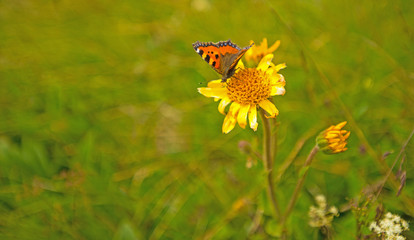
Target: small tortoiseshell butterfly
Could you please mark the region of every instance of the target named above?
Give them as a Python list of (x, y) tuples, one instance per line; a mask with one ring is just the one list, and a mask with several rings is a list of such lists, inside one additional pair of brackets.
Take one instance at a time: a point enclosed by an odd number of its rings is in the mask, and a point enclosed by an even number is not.
[(253, 44), (242, 49), (235, 44), (229, 40), (227, 41), (221, 41), (217, 43), (207, 42), (198, 42), (193, 43), (193, 47), (196, 52), (208, 63), (212, 66), (215, 71), (222, 75), (222, 82), (226, 82), (227, 79), (231, 77), (235, 73), (237, 64), (242, 57), (245, 53)]

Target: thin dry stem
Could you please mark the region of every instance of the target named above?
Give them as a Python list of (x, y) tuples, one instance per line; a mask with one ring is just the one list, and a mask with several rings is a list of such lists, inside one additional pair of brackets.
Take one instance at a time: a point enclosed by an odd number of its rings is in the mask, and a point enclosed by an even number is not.
[(408, 138), (405, 142), (401, 148), (400, 152), (399, 153), (395, 159), (391, 167), (388, 171), (387, 174), (383, 180), (379, 189), (375, 197), (375, 199), (377, 199), (383, 188), (386, 182), (389, 178), (392, 173), (392, 171), (396, 164), (400, 158), (402, 154), (405, 150), (406, 147), (413, 136), (414, 134), (414, 129), (413, 129)]

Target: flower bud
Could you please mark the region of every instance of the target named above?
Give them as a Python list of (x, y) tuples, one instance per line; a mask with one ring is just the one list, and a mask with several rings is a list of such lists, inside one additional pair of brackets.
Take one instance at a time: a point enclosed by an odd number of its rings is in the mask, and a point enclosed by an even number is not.
[(334, 154), (342, 152), (347, 150), (346, 146), (347, 142), (346, 140), (347, 140), (350, 134), (350, 132), (346, 130), (342, 130), (342, 126), (343, 127), (346, 125), (347, 121), (345, 121), (335, 125), (333, 125), (328, 128), (320, 133), (317, 137), (316, 142), (318, 146), (321, 151), (327, 154)]

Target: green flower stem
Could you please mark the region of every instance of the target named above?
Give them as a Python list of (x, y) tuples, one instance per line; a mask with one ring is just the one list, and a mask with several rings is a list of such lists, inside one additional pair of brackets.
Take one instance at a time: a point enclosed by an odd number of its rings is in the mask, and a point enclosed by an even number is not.
[[(276, 158), (276, 154), (278, 149), (277, 132), (275, 130), (273, 133), (272, 131), (273, 140), (273, 144), (272, 159), (275, 159)], [(275, 119), (274, 117), (270, 123), (274, 125), (273, 126), (277, 128), (278, 127), (277, 123), (276, 118)]]
[(282, 218), (281, 223), (281, 224), (285, 229), (285, 225), (288, 218), (298, 198), (300, 192), (302, 188), (306, 177), (309, 170), (309, 167), (312, 162), (313, 159), (317, 152), (318, 152), (319, 148), (316, 144), (309, 154), (307, 158), (303, 167), (304, 170), (303, 174), (298, 181), (289, 203), (285, 213)]
[(272, 150), (273, 146), (272, 141), (271, 127), (269, 119), (265, 117), (265, 113), (263, 109), (260, 109), (260, 114), (263, 124), (264, 129), (263, 140), (263, 162), (266, 172), (267, 184), (266, 188), (267, 194), (273, 208), (274, 214), (275, 219), (280, 219), (281, 214), (278, 203), (275, 196), (273, 180), (273, 160), (272, 155), (273, 157)]

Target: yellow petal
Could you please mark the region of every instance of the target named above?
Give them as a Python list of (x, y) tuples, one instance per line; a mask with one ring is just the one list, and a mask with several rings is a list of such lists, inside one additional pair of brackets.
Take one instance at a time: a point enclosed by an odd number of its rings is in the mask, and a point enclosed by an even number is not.
[(284, 87), (286, 83), (286, 82), (283, 75), (279, 74), (274, 71), (273, 73), (275, 73), (272, 77), (271, 75), (270, 81), (271, 79), (271, 85), (279, 87)]
[(229, 112), (230, 113), (234, 116), (237, 116), (237, 114), (241, 106), (239, 103), (233, 102), (230, 107)]
[(200, 93), (205, 96), (208, 97), (223, 98), (227, 96), (227, 89), (225, 88), (215, 88), (201, 87), (203, 88), (198, 88), (199, 93)]
[(283, 64), (279, 64), (274, 67), (274, 68), (277, 72), (282, 69), (286, 68), (286, 63), (281, 63)]
[(247, 124), (247, 118), (248, 112), (250, 108), (250, 105), (246, 104), (248, 105), (241, 105), (239, 112), (238, 111), (237, 119), (239, 126), (243, 128), (244, 129)]
[(266, 74), (268, 74), (271, 78), (275, 78), (279, 77), (277, 75), (277, 71), (274, 71), (276, 70), (272, 67), (269, 67), (269, 68), (265, 70)]
[(273, 66), (275, 67), (269, 67), (266, 71), (266, 75), (267, 73), (270, 77), (272, 81), (272, 85), (273, 84), (278, 81), (283, 80), (281, 81), (285, 81), (283, 75), (279, 74), (278, 71), (277, 66)]
[(258, 65), (257, 69), (259, 70), (266, 71), (270, 65), (273, 58), (273, 54), (268, 54), (262, 58)]
[(285, 86), (286, 81), (285, 80), (284, 76), (280, 74), (277, 75), (279, 76), (278, 79), (277, 83), (281, 84), (279, 85), (281, 86)]
[(350, 137), (350, 132), (347, 132), (347, 133), (344, 137), (345, 140), (348, 139), (349, 135)]
[(333, 131), (329, 131), (326, 135), (325, 138), (337, 138), (338, 136), (338, 134)]
[(346, 125), (347, 123), (347, 121), (344, 121), (340, 123), (335, 126), (336, 129), (340, 129)]
[(252, 105), (250, 106), (249, 115), (248, 113), (250, 127), (255, 131), (257, 130), (258, 123), (257, 122), (257, 112), (256, 105)]
[(230, 111), (226, 116), (223, 123), (222, 128), (222, 132), (226, 134), (230, 132), (235, 126), (236, 122), (236, 120), (233, 115), (232, 115)]
[(332, 138), (334, 139), (329, 139), (329, 141), (327, 142), (332, 143), (339, 142), (342, 140), (338, 138)]
[(213, 80), (209, 82), (208, 82), (207, 86), (210, 88), (224, 88), (222, 87), (226, 84), (224, 83), (223, 83), (221, 79), (217, 79), (219, 80)]
[(337, 147), (338, 146), (339, 146), (338, 142), (334, 142), (334, 143), (329, 144), (329, 147), (332, 149), (336, 149)]
[(261, 47), (265, 49), (266, 51), (268, 46), (267, 38), (263, 38), (263, 40), (260, 46)]
[(280, 40), (277, 40), (268, 50), (269, 53), (274, 52), (276, 49), (277, 51), (277, 49), (280, 45)]
[[(256, 48), (256, 47), (254, 44), (245, 54), (245, 58), (246, 60), (250, 60), (252, 58), (254, 51), (252, 50)], [(251, 46), (254, 42), (253, 40), (250, 40), (250, 44)]]
[(244, 54), (246, 55), (244, 55), (246, 60), (249, 61), (252, 57), (252, 52), (250, 50), (252, 49), (250, 49)]
[(231, 103), (231, 101), (228, 97), (224, 97), (226, 98), (223, 98), (218, 106), (218, 111), (223, 114), (225, 114), (224, 111), (226, 106), (230, 103)]
[(271, 94), (271, 96), (278, 95), (284, 95), (286, 91), (284, 87), (281, 87), (273, 86), (271, 90), (270, 96)]
[(268, 112), (270, 116), (267, 117), (272, 118), (273, 118), (277, 116), (279, 113), (279, 112), (273, 103), (266, 99), (259, 103), (259, 106), (263, 108), (266, 112)]
[(240, 60), (236, 66), (236, 72), (240, 71), (241, 69), (245, 69), (244, 64), (241, 60)]

